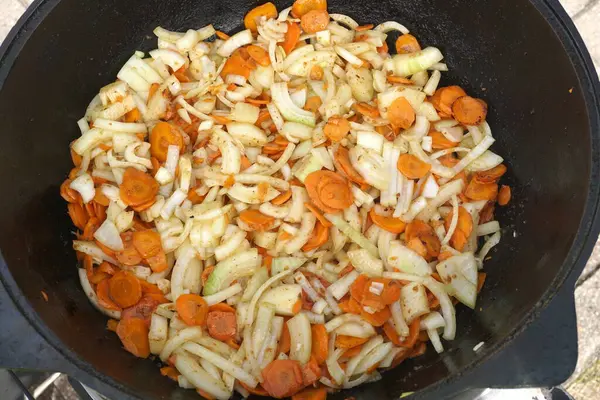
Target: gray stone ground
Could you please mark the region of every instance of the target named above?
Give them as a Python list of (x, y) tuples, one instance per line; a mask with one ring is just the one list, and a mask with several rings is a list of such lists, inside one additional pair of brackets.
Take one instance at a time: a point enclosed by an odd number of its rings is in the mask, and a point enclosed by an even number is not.
[[(564, 384), (568, 391), (578, 400), (585, 400), (600, 399), (600, 273), (596, 273), (600, 268), (600, 241), (596, 247), (578, 283), (575, 292), (578, 322), (579, 350), (579, 359), (575, 374)], [(574, 21), (584, 40), (596, 65), (596, 70), (600, 75), (600, 0), (560, 0), (563, 6)], [(33, 0), (0, 0), (0, 44), (17, 20)]]

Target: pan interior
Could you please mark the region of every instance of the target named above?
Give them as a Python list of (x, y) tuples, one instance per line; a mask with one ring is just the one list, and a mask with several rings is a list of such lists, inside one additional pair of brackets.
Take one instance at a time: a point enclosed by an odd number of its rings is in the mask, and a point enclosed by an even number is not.
[[(474, 312), (459, 306), (457, 337), (440, 358), (431, 348), (425, 356), (407, 362), (385, 375), (383, 380), (339, 395), (343, 396), (397, 398), (403, 392), (419, 389), (455, 374), (486, 353), (472, 351), (474, 345), (484, 340), (490, 348), (506, 339), (557, 278), (565, 273), (563, 265), (581, 221), (589, 185), (591, 134), (581, 88), (567, 53), (547, 22), (528, 1), (467, 2), (455, 0), (432, 2), (423, 0), (374, 2), (329, 0), (329, 11), (348, 14), (362, 24), (396, 20), (407, 26), (423, 45), (440, 47), (451, 70), (443, 75), (442, 85), (459, 84), (471, 95), (483, 98), (490, 105), (489, 122), (497, 142), (492, 149), (504, 157), (509, 170), (506, 181), (513, 189), (512, 204), (496, 212), (503, 229), (503, 239), (484, 266), (489, 277)], [(0, 211), (2, 253), (17, 284), (49, 329), (85, 363), (128, 387), (142, 398), (197, 399), (196, 392), (177, 390), (174, 383), (161, 377), (153, 361), (136, 359), (124, 351), (115, 335), (105, 329), (106, 319), (92, 308), (79, 286), (71, 243), (73, 230), (58, 188), (72, 166), (67, 145), (80, 134), (75, 123), (99, 88), (113, 81), (119, 68), (135, 50), (149, 51), (157, 46), (152, 30), (157, 26), (180, 31), (213, 23), (217, 29), (230, 33), (240, 28), (244, 13), (258, 3), (245, 0), (222, 0), (210, 2), (143, 0), (87, 2), (62, 0), (37, 27), (19, 54), (0, 91), (0, 153), (2, 157)], [(43, 301), (40, 290), (47, 292), (50, 301)], [(280, 10), (291, 2), (276, 2)]]

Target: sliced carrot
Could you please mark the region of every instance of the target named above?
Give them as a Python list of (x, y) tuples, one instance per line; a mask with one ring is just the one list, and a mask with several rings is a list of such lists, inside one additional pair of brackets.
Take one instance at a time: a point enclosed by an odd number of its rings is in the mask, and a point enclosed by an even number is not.
[(321, 387), (313, 388), (312, 387), (306, 388), (296, 394), (292, 395), (291, 400), (326, 400), (327, 394), (327, 389), (322, 386)]
[(136, 122), (140, 120), (141, 120), (141, 114), (138, 108), (134, 108), (134, 109), (128, 112), (124, 115), (123, 120), (125, 122)]
[(373, 118), (378, 118), (380, 115), (378, 108), (372, 106), (367, 103), (356, 103), (352, 106), (357, 112), (363, 115)]
[(300, 18), (304, 15), (310, 11), (315, 10), (327, 10), (327, 0), (296, 0), (293, 4), (291, 13), (295, 18)]
[(106, 329), (113, 332), (116, 332), (119, 321), (114, 319), (109, 319), (107, 322), (107, 324)]
[(510, 202), (511, 196), (511, 190), (509, 186), (505, 185), (503, 185), (500, 189), (498, 195), (498, 204), (501, 206), (505, 206)]
[(350, 125), (348, 121), (344, 118), (339, 116), (333, 116), (329, 118), (323, 130), (324, 134), (328, 138), (333, 142), (338, 142), (347, 136), (350, 131)]
[(418, 238), (413, 238), (407, 242), (406, 247), (407, 247), (424, 258), (428, 257), (427, 256), (427, 250), (425, 246), (422, 241)]
[(284, 50), (286, 54), (290, 54), (294, 49), (299, 40), (301, 33), (300, 25), (296, 23), (292, 22), (287, 22), (288, 29), (287, 30), (284, 37), (284, 41), (280, 45)]
[(142, 294), (141, 285), (137, 277), (136, 277), (131, 273), (127, 271), (120, 271), (111, 277), (108, 281), (109, 296), (116, 304), (123, 308), (131, 307), (140, 301)]
[(248, 12), (244, 18), (244, 24), (246, 28), (254, 32), (257, 32), (257, 23), (260, 18), (264, 16), (266, 19), (273, 18), (277, 17), (277, 11), (276, 7), (273, 3), (269, 2), (254, 8)]
[(393, 84), (397, 84), (412, 85), (414, 82), (407, 78), (400, 77), (392, 75), (388, 75), (387, 77), (387, 81)]
[(479, 272), (478, 275), (477, 292), (479, 293), (481, 290), (485, 282), (487, 275), (487, 273), (483, 272)]
[(286, 190), (288, 191), (283, 192), (272, 200), (271, 199), (271, 203), (274, 205), (281, 205), (288, 201), (291, 197), (292, 195), (292, 191), (290, 190)]
[(154, 294), (164, 296), (163, 292), (159, 289), (157, 285), (153, 284), (150, 283), (144, 280), (140, 279), (141, 289), (142, 287), (142, 293), (143, 295), (150, 294)]
[(303, 382), (304, 386), (310, 386), (314, 384), (321, 378), (322, 374), (322, 370), (314, 356), (311, 355), (309, 362), (302, 366)]
[(400, 346), (401, 342), (402, 342), (399, 337), (394, 327), (388, 322), (387, 322), (383, 325), (383, 329), (384, 333), (387, 337), (394, 345), (399, 346)]
[(494, 183), (498, 181), (507, 171), (507, 167), (503, 164), (499, 164), (499, 165), (495, 167), (485, 171), (481, 171), (477, 173), (474, 177), (479, 183)]
[(427, 261), (431, 261), (439, 256), (440, 253), (441, 245), (439, 238), (434, 234), (430, 234), (428, 235), (424, 235), (419, 238), (425, 246), (427, 250), (427, 258), (426, 256)]
[(466, 92), (462, 88), (458, 86), (450, 86), (446, 87), (438, 88), (434, 94), (430, 99), (430, 101), (438, 111), (443, 113), (447, 115), (448, 117), (452, 115), (452, 105), (459, 97), (466, 96)]
[(265, 67), (270, 65), (271, 63), (269, 55), (267, 51), (261, 47), (256, 45), (250, 45), (246, 47), (246, 48), (251, 58), (258, 64)]
[(110, 280), (106, 279), (99, 282), (96, 287), (96, 294), (98, 298), (98, 302), (100, 306), (109, 310), (117, 311), (121, 311), (123, 309), (119, 305), (112, 300), (109, 294), (109, 281)]
[(340, 145), (337, 148), (334, 153), (334, 161), (336, 164), (336, 168), (340, 169), (348, 178), (351, 181), (360, 185), (367, 183), (364, 179), (352, 165), (350, 160), (349, 153), (348, 149)]
[(400, 172), (405, 176), (410, 179), (418, 179), (422, 178), (427, 175), (431, 169), (431, 165), (421, 160), (417, 157), (411, 154), (402, 154), (398, 160), (397, 167)]
[(408, 241), (415, 237), (420, 238), (424, 236), (434, 234), (433, 228), (425, 222), (415, 219), (410, 223), (406, 226), (405, 233), (405, 240)]
[[(116, 252), (112, 252), (119, 262), (125, 265), (131, 266), (138, 265), (142, 261), (142, 257), (134, 246), (133, 243), (133, 232), (125, 232), (120, 235), (124, 245), (124, 250)], [(106, 254), (110, 255), (110, 254), (105, 251)], [(109, 250), (111, 249), (105, 248)], [(99, 244), (99, 242), (96, 243)], [(105, 249), (101, 247), (104, 250)]]
[(335, 339), (335, 346), (338, 348), (343, 348), (347, 349), (359, 346), (365, 343), (370, 339), (366, 338), (362, 338), (345, 335), (337, 335)]
[(167, 377), (176, 382), (178, 382), (178, 378), (179, 374), (177, 370), (174, 367), (170, 366), (167, 366), (160, 368), (160, 371), (161, 375)]
[(359, 32), (369, 30), (370, 30), (375, 26), (372, 24), (369, 24), (365, 25), (359, 26), (353, 29), (356, 31)]
[(432, 148), (436, 150), (446, 149), (456, 147), (458, 143), (452, 141), (448, 139), (440, 132), (436, 131), (433, 131), (429, 133), (429, 135), (432, 139)]
[(364, 346), (360, 345), (349, 349), (345, 350), (342, 356), (347, 359), (349, 359), (359, 354), (362, 349), (362, 347)]
[(72, 181), (71, 179), (67, 179), (61, 184), (60, 189), (60, 193), (64, 200), (68, 202), (69, 203), (78, 203), (82, 202), (81, 195), (76, 191), (70, 188), (69, 186)]
[(137, 206), (148, 202), (155, 198), (159, 188), (158, 182), (150, 175), (130, 166), (126, 170), (123, 176), (123, 180), (120, 186), (120, 196), (124, 203), (131, 206)]
[(231, 36), (221, 31), (218, 31), (218, 29), (215, 33), (218, 38), (222, 40), (228, 40), (230, 37)]
[(105, 273), (109, 275), (114, 275), (118, 270), (117, 268), (108, 262), (104, 261), (98, 267), (98, 271)]
[(396, 49), (398, 54), (404, 54), (413, 53), (421, 50), (421, 47), (417, 40), (413, 35), (409, 34), (404, 34), (399, 36), (396, 42)]
[(299, 362), (295, 360), (274, 360), (262, 370), (263, 383), (262, 384), (265, 390), (272, 396), (278, 398), (288, 397), (299, 391), (304, 385), (301, 367)]
[(81, 164), (82, 160), (82, 156), (81, 156), (75, 152), (72, 148), (70, 148), (70, 152), (72, 160), (73, 163), (76, 168), (79, 168)]
[(340, 300), (339, 306), (342, 311), (346, 313), (350, 313), (360, 315), (362, 308), (361, 306), (355, 298), (351, 296), (349, 296), (341, 301)]
[(463, 96), (455, 100), (451, 107), (454, 118), (463, 125), (478, 125), (485, 121), (487, 114), (487, 105), (483, 100), (467, 96)]
[(258, 396), (267, 397), (269, 397), (269, 393), (259, 384), (255, 387), (253, 388), (245, 384), (241, 381), (238, 380), (237, 382), (251, 394)]
[(237, 330), (236, 314), (228, 311), (212, 311), (208, 313), (206, 322), (208, 330), (210, 336), (221, 341), (226, 341), (235, 337)]
[(309, 76), (311, 80), (323, 80), (324, 74), (324, 72), (323, 68), (318, 65), (315, 65), (311, 68)]
[(471, 179), (471, 181), (467, 187), (464, 193), (469, 199), (476, 200), (495, 200), (497, 196), (498, 192), (498, 184), (494, 183), (480, 183), (475, 179)]
[(385, 322), (389, 320), (391, 316), (391, 312), (387, 306), (382, 309), (373, 313), (370, 313), (363, 310), (361, 313), (362, 318), (368, 321), (372, 325), (376, 327), (382, 326)]
[(236, 311), (235, 309), (226, 303), (222, 302), (209, 306), (209, 309), (208, 307), (209, 312), (216, 311), (226, 312), (235, 313)]
[(94, 217), (95, 218), (89, 218), (89, 219), (84, 228), (83, 233), (81, 239), (84, 240), (93, 241), (94, 239), (93, 234), (94, 236), (95, 231), (99, 228), (102, 223), (98, 218)]
[(284, 323), (282, 332), (281, 336), (279, 340), (277, 352), (287, 354), (290, 350), (291, 343), (291, 339), (289, 329), (287, 326), (287, 323)]
[(371, 208), (369, 215), (374, 224), (387, 231), (398, 234), (404, 232), (406, 225), (400, 218), (388, 217), (383, 216), (376, 213), (375, 208)]
[(389, 47), (385, 41), (384, 41), (382, 45), (383, 46), (377, 47), (377, 52), (380, 54), (385, 54), (389, 53)]
[(308, 202), (303, 204), (307, 207), (315, 216), (319, 222), (319, 223), (328, 228), (332, 226), (332, 224), (315, 206)]
[(195, 325), (202, 326), (206, 325), (208, 310), (208, 306), (205, 300), (201, 296), (194, 294), (185, 294), (178, 297), (176, 301), (176, 309), (179, 316), (186, 324), (191, 326)]
[(311, 325), (312, 339), (311, 355), (316, 361), (318, 365), (324, 364), (328, 356), (328, 334), (324, 324), (316, 324), (315, 325)]
[(409, 326), (409, 334), (407, 338), (398, 345), (402, 346), (400, 347), (413, 348), (416, 343), (417, 339), (419, 335), (420, 327), (420, 318), (418, 317), (413, 320)]
[(389, 120), (393, 127), (397, 127), (402, 129), (406, 129), (410, 128), (413, 124), (416, 117), (415, 112), (411, 105), (405, 97), (399, 97), (391, 103), (387, 111)]
[(239, 215), (240, 220), (250, 226), (253, 230), (262, 231), (268, 230), (274, 222), (274, 218), (263, 214), (257, 210), (243, 210)]
[(320, 170), (310, 173), (306, 178), (304, 183), (310, 198), (315, 205), (322, 210), (328, 213), (335, 213), (350, 207), (353, 203), (354, 199), (348, 181), (340, 175), (334, 172), (326, 170)]
[(328, 24), (330, 19), (329, 14), (326, 10), (312, 10), (305, 14), (301, 18), (301, 26), (305, 33), (309, 34), (314, 33), (325, 30)]
[(318, 96), (312, 96), (307, 99), (307, 100), (305, 104), (304, 109), (313, 113), (316, 113), (321, 105), (322, 105), (322, 101), (320, 97)]
[(162, 244), (160, 236), (156, 231), (152, 230), (147, 230), (143, 231), (137, 231), (133, 233), (132, 238), (133, 244), (142, 257), (146, 258), (151, 257), (159, 253), (162, 248)]
[(151, 155), (161, 162), (165, 162), (167, 157), (168, 147), (172, 145), (178, 146), (181, 152), (184, 148), (184, 142), (183, 137), (178, 130), (167, 122), (160, 121), (153, 128), (150, 135)]
[(121, 319), (136, 318), (142, 319), (149, 328), (152, 314), (160, 304), (168, 303), (169, 301), (162, 294), (147, 294), (142, 297), (139, 302), (132, 306), (124, 309), (122, 312)]
[(366, 275), (362, 274), (353, 282), (350, 288), (350, 293), (353, 298), (359, 303), (361, 303), (363, 299), (364, 293), (370, 283), (369, 279)]
[(148, 101), (155, 95), (158, 90), (160, 86), (160, 84), (156, 83), (152, 83), (149, 90), (148, 97)]
[(302, 299), (298, 299), (294, 304), (292, 308), (292, 313), (295, 315), (299, 313), (302, 309), (303, 307), (303, 303)]
[(84, 208), (78, 203), (70, 203), (67, 205), (68, 209), (68, 213), (74, 225), (79, 229), (84, 230), (87, 223), (89, 219), (88, 215)]
[(307, 242), (302, 248), (302, 251), (307, 252), (312, 250), (317, 249), (326, 243), (329, 237), (329, 229), (318, 221), (311, 236)]
[(128, 318), (120, 321), (117, 327), (117, 333), (125, 349), (137, 357), (143, 358), (147, 358), (150, 354), (148, 333), (149, 329), (142, 319), (134, 318)]
[(228, 58), (222, 70), (220, 75), (224, 78), (229, 74), (240, 75), (248, 78), (252, 70), (255, 68), (256, 64), (250, 57), (247, 51), (243, 48), (239, 48)]

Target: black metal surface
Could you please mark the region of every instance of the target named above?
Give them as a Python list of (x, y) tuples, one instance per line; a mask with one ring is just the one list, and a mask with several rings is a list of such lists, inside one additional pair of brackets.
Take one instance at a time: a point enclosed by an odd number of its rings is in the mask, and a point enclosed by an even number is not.
[[(329, 1), (330, 10), (346, 13), (363, 23), (396, 19), (408, 26), (424, 45), (440, 46), (451, 69), (444, 82), (458, 83), (490, 105), (489, 121), (497, 141), (494, 149), (506, 158), (509, 167), (508, 182), (513, 188), (513, 203), (497, 215), (504, 228), (504, 238), (485, 267), (489, 277), (475, 313), (462, 308), (458, 314), (458, 335), (441, 357), (431, 352), (384, 375), (384, 380), (338, 396), (396, 398), (403, 392), (424, 388), (422, 396), (435, 396), (435, 392), (459, 383), (463, 387), (481, 383), (472, 375), (487, 360), (502, 356), (500, 351), (537, 317), (570, 274), (579, 275), (598, 233), (598, 155), (599, 135), (598, 82), (588, 55), (577, 33), (557, 2), (527, 1), (415, 1), (351, 2)], [(122, 350), (115, 336), (104, 329), (105, 319), (88, 304), (76, 280), (75, 259), (70, 247), (71, 226), (57, 188), (70, 167), (67, 144), (78, 135), (75, 123), (99, 88), (114, 79), (119, 68), (135, 49), (150, 50), (156, 43), (151, 31), (157, 24), (175, 30), (212, 23), (224, 32), (239, 28), (243, 15), (255, 2), (230, 0), (210, 2), (142, 0), (89, 2), (48, 0), (35, 3), (0, 51), (0, 149), (0, 182), (5, 190), (0, 198), (0, 245), (4, 262), (0, 262), (0, 278), (19, 311), (59, 356), (59, 370), (68, 369), (114, 393), (145, 398), (196, 398), (197, 394), (180, 390), (161, 377), (151, 361), (137, 360)], [(501, 364), (480, 378), (493, 383), (491, 374), (510, 376), (507, 368)], [(2, 351), (23, 352), (16, 337), (10, 344), (1, 343)], [(487, 343), (478, 353), (471, 350), (480, 340)], [(526, 352), (516, 353), (511, 362), (523, 360)], [(39, 291), (46, 291), (51, 301), (44, 302)], [(29, 353), (43, 365), (48, 359)], [(277, 2), (279, 10), (291, 2)], [(565, 289), (572, 295), (572, 284)]]

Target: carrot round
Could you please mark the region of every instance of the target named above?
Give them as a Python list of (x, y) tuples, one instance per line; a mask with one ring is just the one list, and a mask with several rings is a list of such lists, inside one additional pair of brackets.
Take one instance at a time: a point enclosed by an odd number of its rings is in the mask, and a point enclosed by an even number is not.
[(146, 258), (154, 256), (159, 253), (162, 249), (162, 245), (160, 235), (156, 232), (152, 230), (145, 230), (143, 231), (138, 231), (134, 232), (132, 236), (132, 240), (133, 244), (142, 257)]
[(307, 99), (307, 100), (305, 104), (304, 109), (313, 113), (316, 113), (321, 105), (322, 105), (322, 101), (320, 97), (318, 96), (312, 96)]
[(184, 142), (183, 137), (177, 129), (168, 123), (161, 121), (156, 124), (150, 133), (151, 155), (161, 162), (166, 161), (168, 149), (169, 145), (173, 145), (178, 146), (182, 151), (184, 147)]
[(325, 217), (315, 206), (310, 203), (306, 202), (308, 203), (304, 203), (305, 207), (309, 209), (315, 216), (320, 224), (321, 224), (325, 227), (328, 228), (332, 226), (332, 223), (328, 220)]
[(429, 133), (429, 135), (432, 139), (432, 148), (436, 150), (446, 149), (455, 147), (459, 144), (456, 142), (454, 142), (448, 139), (440, 132), (436, 131), (433, 131)]
[(328, 356), (328, 333), (323, 324), (317, 324), (311, 326), (312, 338), (312, 342), (311, 353), (318, 365), (324, 364)]
[(147, 294), (142, 297), (140, 301), (136, 304), (123, 310), (121, 318), (123, 319), (136, 318), (142, 319), (146, 324), (149, 328), (152, 314), (160, 304), (168, 303), (169, 301), (162, 294)]
[(274, 360), (262, 370), (263, 383), (262, 384), (265, 390), (272, 396), (278, 398), (288, 397), (296, 393), (304, 386), (302, 372), (299, 361), (294, 360)]
[(234, 313), (226, 311), (212, 311), (208, 313), (207, 320), (207, 327), (210, 336), (221, 341), (226, 341), (231, 338), (235, 337), (237, 329), (236, 315)]
[(312, 385), (318, 381), (321, 377), (323, 375), (322, 370), (314, 356), (311, 355), (309, 362), (302, 366), (303, 382), (304, 386), (308, 386)]
[(272, 200), (271, 201), (272, 204), (277, 205), (281, 205), (288, 201), (291, 197), (292, 195), (292, 191), (290, 190), (285, 191), (287, 192), (283, 192)]
[(404, 232), (406, 225), (400, 218), (387, 217), (380, 215), (375, 212), (375, 208), (371, 208), (369, 215), (374, 224), (387, 231), (398, 234)]
[[(137, 265), (142, 261), (142, 257), (134, 246), (133, 243), (133, 232), (125, 232), (120, 235), (124, 245), (124, 250), (118, 252), (114, 252), (115, 256), (120, 263), (129, 266), (133, 266)], [(98, 241), (97, 244), (100, 245)], [(105, 249), (101, 247), (103, 250)]]
[(407, 242), (406, 247), (407, 247), (424, 258), (427, 258), (427, 249), (423, 243), (419, 238), (412, 238)]
[(471, 181), (467, 187), (464, 193), (467, 197), (473, 200), (495, 200), (497, 196), (498, 192), (498, 185), (495, 183), (480, 183), (475, 179), (471, 179)]
[(394, 100), (387, 110), (389, 120), (393, 127), (404, 129), (410, 128), (413, 124), (416, 118), (414, 110), (406, 98), (402, 97), (399, 97), (395, 100)]
[(299, 18), (306, 14), (310, 11), (315, 10), (327, 10), (327, 0), (296, 0), (293, 4), (291, 13), (294, 17)]
[(292, 395), (291, 400), (326, 400), (327, 394), (327, 389), (322, 386), (317, 388), (309, 387), (304, 389), (296, 394)]
[(446, 87), (438, 88), (434, 94), (430, 99), (430, 101), (438, 111), (443, 113), (448, 116), (452, 115), (452, 105), (459, 97), (466, 96), (466, 92), (460, 87), (455, 85)]
[(67, 206), (69, 215), (74, 225), (81, 230), (84, 230), (87, 223), (89, 219), (88, 215), (84, 208), (78, 203), (69, 203)]
[(318, 248), (326, 243), (329, 237), (329, 229), (319, 222), (317, 222), (310, 238), (306, 244), (302, 248), (303, 252), (307, 252)]
[(263, 16), (268, 19), (277, 17), (277, 10), (274, 4), (269, 2), (256, 7), (249, 11), (244, 18), (244, 24), (246, 28), (254, 32), (257, 32), (257, 21)]
[(419, 319), (418, 317), (413, 320), (409, 326), (409, 334), (407, 338), (399, 344), (401, 347), (412, 348), (416, 343), (419, 335), (420, 329), (420, 317)]
[(253, 230), (262, 231), (268, 230), (272, 225), (275, 219), (272, 217), (263, 214), (257, 210), (243, 210), (239, 215), (240, 220), (250, 226)]
[(239, 48), (228, 58), (222, 70), (220, 75), (224, 78), (229, 74), (240, 75), (248, 78), (252, 70), (255, 68), (256, 64), (252, 59), (245, 48)]
[(147, 358), (150, 354), (148, 334), (149, 329), (143, 319), (135, 318), (130, 318), (128, 319), (122, 319), (117, 326), (117, 333), (125, 349), (134, 355), (141, 358)]
[(487, 104), (482, 100), (468, 96), (458, 97), (452, 105), (452, 113), (455, 119), (462, 124), (467, 125), (477, 125), (485, 121), (487, 114)]
[(329, 22), (330, 17), (326, 10), (312, 10), (304, 14), (301, 18), (301, 26), (305, 33), (314, 33), (325, 30)]
[(398, 54), (404, 54), (413, 53), (421, 50), (421, 47), (417, 40), (413, 35), (409, 34), (404, 34), (399, 36), (395, 43), (396, 49)]
[(80, 167), (83, 157), (78, 154), (71, 148), (70, 147), (70, 152), (72, 160), (73, 163), (76, 168)]
[(136, 122), (140, 120), (141, 118), (141, 114), (138, 108), (134, 108), (134, 109), (128, 112), (124, 115), (123, 120), (125, 122)]
[(246, 48), (251, 58), (258, 64), (265, 67), (270, 65), (271, 63), (268, 52), (260, 46), (254, 45), (250, 45)]
[(316, 206), (325, 212), (330, 213), (334, 213), (349, 207), (353, 204), (353, 196), (348, 181), (337, 173), (330, 171), (319, 170), (311, 173), (307, 176), (304, 183), (310, 198)]
[(410, 179), (418, 179), (422, 178), (427, 175), (431, 169), (431, 165), (421, 160), (417, 157), (413, 155), (409, 154), (402, 154), (398, 160), (397, 167), (400, 172), (405, 176)]
[(335, 346), (338, 348), (346, 348), (346, 349), (355, 347), (361, 345), (365, 343), (370, 339), (366, 338), (362, 338), (345, 335), (338, 335), (335, 339)]
[(356, 103), (352, 106), (356, 111), (365, 116), (367, 116), (371, 118), (378, 118), (380, 115), (378, 108), (370, 105), (367, 103)]
[(130, 166), (126, 170), (123, 176), (123, 180), (120, 186), (120, 196), (122, 201), (126, 204), (132, 206), (138, 206), (153, 200), (158, 192), (159, 186), (158, 182), (150, 175)]
[(296, 23), (292, 22), (287, 22), (288, 29), (284, 36), (284, 40), (281, 44), (281, 46), (284, 50), (287, 55), (292, 52), (299, 40), (301, 33), (300, 25)]
[(503, 164), (499, 164), (499, 165), (495, 167), (485, 171), (481, 171), (477, 173), (474, 177), (475, 180), (480, 183), (494, 183), (498, 181), (507, 171), (507, 167)]
[(441, 245), (439, 238), (434, 234), (427, 234), (429, 235), (424, 235), (419, 238), (425, 246), (427, 251), (427, 260), (430, 261), (433, 259), (438, 257), (440, 253)]
[(327, 137), (333, 142), (338, 142), (344, 138), (350, 131), (350, 125), (348, 121), (344, 118), (339, 116), (331, 116), (325, 126), (323, 131), (326, 137)]
[(497, 200), (499, 205), (501, 206), (505, 206), (510, 202), (511, 196), (511, 189), (510, 187), (506, 185), (502, 185), (502, 186), (499, 191)]
[(359, 303), (361, 303), (363, 299), (364, 293), (366, 288), (369, 283), (369, 279), (366, 275), (362, 274), (353, 282), (350, 288), (350, 293), (353, 298)]
[(136, 277), (131, 273), (127, 271), (121, 271), (112, 276), (108, 282), (109, 294), (111, 299), (118, 305), (123, 308), (130, 307), (138, 303), (142, 296), (142, 292), (141, 285), (137, 277)]
[(341, 301), (339, 304), (340, 309), (344, 312), (346, 313), (350, 313), (360, 315), (362, 308), (361, 306), (355, 298), (351, 296), (349, 296)]
[(206, 323), (208, 311), (208, 306), (205, 300), (201, 296), (194, 294), (185, 294), (178, 297), (176, 301), (176, 309), (179, 316), (186, 324), (191, 326), (193, 325), (204, 326)]
[(433, 228), (425, 222), (416, 219), (410, 223), (406, 226), (405, 233), (405, 240), (408, 241), (415, 237), (420, 238), (426, 235), (434, 234)]
[(336, 164), (336, 168), (340, 169), (348, 178), (351, 181), (361, 185), (365, 184), (366, 182), (364, 179), (352, 165), (350, 160), (349, 153), (348, 149), (342, 146), (338, 146), (334, 153), (334, 161)]
[(107, 309), (116, 311), (120, 311), (123, 309), (119, 305), (112, 300), (109, 291), (109, 279), (104, 279), (97, 284), (96, 288), (96, 292), (98, 299), (99, 304), (103, 307)]

